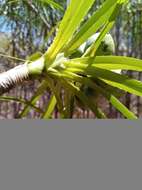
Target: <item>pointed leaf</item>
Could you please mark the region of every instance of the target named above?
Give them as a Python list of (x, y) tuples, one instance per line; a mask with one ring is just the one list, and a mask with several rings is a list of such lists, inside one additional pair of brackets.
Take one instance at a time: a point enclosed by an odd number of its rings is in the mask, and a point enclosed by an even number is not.
[(108, 70), (115, 70), (119, 69), (123, 70), (127, 70), (142, 71), (142, 60), (134, 58), (122, 56), (97, 56), (94, 58), (86, 57), (82, 58), (72, 59), (64, 62), (64, 65), (68, 67), (81, 68), (87, 68), (88, 66), (92, 68), (94, 71), (94, 67), (101, 68), (103, 69), (104, 68)]
[(53, 60), (56, 56), (61, 50), (64, 46), (70, 39), (74, 33), (77, 29), (77, 28), (80, 24), (82, 20), (95, 1), (96, 0), (80, 0), (78, 3), (78, 0), (71, 0), (71, 1), (63, 18), (60, 25), (59, 30), (56, 37), (55, 38), (52, 45), (51, 46), (47, 52), (46, 55), (48, 59)]
[(43, 119), (47, 119), (51, 118), (51, 115), (53, 112), (57, 102), (56, 98), (53, 94), (52, 97), (51, 97), (48, 105), (47, 108), (42, 117)]
[(113, 0), (106, 0), (100, 9), (98, 9), (86, 23), (80, 28), (79, 32), (77, 32), (73, 38), (65, 48), (66, 54), (70, 54), (72, 52), (76, 49), (91, 36), (95, 33), (96, 33), (98, 29), (104, 25), (108, 20), (110, 17), (116, 6), (119, 1)]

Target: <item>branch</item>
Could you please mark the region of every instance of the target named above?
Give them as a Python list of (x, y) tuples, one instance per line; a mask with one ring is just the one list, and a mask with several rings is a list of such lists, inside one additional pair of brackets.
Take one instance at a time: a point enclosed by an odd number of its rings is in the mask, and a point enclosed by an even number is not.
[(14, 68), (0, 74), (0, 95), (1, 95), (6, 92), (7, 92), (12, 88), (16, 86), (17, 84), (21, 83), (25, 80), (29, 78), (29, 72), (27, 64), (22, 64), (24, 65), (20, 65), (15, 67)]
[(43, 56), (38, 59), (34, 61), (29, 63), (27, 61), (26, 63), (15, 67), (7, 71), (0, 74), (0, 95), (1, 95), (6, 92), (7, 92), (12, 88), (16, 86), (16, 85), (21, 83), (27, 79), (29, 79), (29, 76), (41, 76), (42, 73), (44, 69), (44, 58)]

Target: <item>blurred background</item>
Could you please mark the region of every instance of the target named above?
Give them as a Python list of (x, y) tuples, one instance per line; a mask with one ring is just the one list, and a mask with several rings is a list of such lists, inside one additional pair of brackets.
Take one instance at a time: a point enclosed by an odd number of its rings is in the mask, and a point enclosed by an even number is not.
[[(24, 59), (25, 59), (33, 53), (38, 51), (43, 52), (47, 49), (52, 42), (56, 33), (57, 27), (65, 11), (67, 4), (67, 0), (55, 0), (59, 4), (54, 3), (50, 3), (50, 1), (36, 0), (0, 0), (0, 68), (0, 72), (5, 71), (19, 64), (21, 64), (21, 60), (14, 60), (7, 57), (1, 56), (3, 54)], [(142, 0), (129, 0), (129, 2), (121, 11), (118, 17), (115, 25), (111, 32), (114, 38), (116, 46), (116, 55), (121, 55), (133, 57), (142, 59)], [(30, 100), (30, 99), (36, 90), (39, 81), (30, 81), (25, 83), (25, 85), (18, 86), (10, 91), (10, 92), (3, 95), (8, 96), (13, 96), (23, 98), (26, 100)], [(22, 110), (23, 106), (21, 103), (13, 102), (8, 102), (0, 100), (0, 119), (8, 118), (9, 119), (18, 117), (18, 113)], [(142, 117), (142, 98), (127, 93), (121, 97), (121, 101), (132, 111), (140, 118)], [(114, 108), (102, 99), (100, 105), (103, 109), (109, 118), (123, 118)], [(94, 114), (90, 111), (84, 110), (77, 108), (73, 118), (95, 118)], [(37, 103), (37, 106), (42, 107), (47, 104), (50, 97), (50, 93), (46, 92)], [(137, 72), (127, 71), (126, 74), (139, 80), (142, 80), (142, 74)], [(95, 5), (91, 9), (88, 15), (88, 17), (99, 7), (104, 0), (96, 0)], [(31, 111), (26, 118), (39, 118), (40, 114), (31, 110)], [(56, 109), (52, 118), (58, 118), (59, 116)]]

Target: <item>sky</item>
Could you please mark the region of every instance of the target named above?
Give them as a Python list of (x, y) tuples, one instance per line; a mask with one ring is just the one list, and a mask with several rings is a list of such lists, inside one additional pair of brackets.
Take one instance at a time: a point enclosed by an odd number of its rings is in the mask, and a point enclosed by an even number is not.
[(4, 16), (0, 16), (0, 32), (3, 32), (10, 33), (11, 30), (9, 25), (8, 27), (5, 21), (4, 23)]

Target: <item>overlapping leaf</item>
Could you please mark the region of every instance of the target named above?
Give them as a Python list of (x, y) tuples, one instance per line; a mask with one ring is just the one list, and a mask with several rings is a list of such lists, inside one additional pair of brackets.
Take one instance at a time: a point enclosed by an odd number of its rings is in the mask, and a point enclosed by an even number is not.
[(56, 37), (55, 38), (53, 43), (49, 49), (46, 54), (47, 58), (51, 60), (55, 58), (56, 56), (61, 50), (64, 46), (70, 39), (74, 33), (76, 31), (82, 20), (95, 1), (96, 0), (90, 0), (88, 1), (84, 0), (80, 0), (78, 4), (78, 0), (71, 0), (71, 1), (68, 8), (67, 7), (67, 11), (66, 11), (62, 21), (61, 22), (59, 29), (59, 30)]
[(68, 67), (80, 68), (87, 68), (89, 64), (89, 66), (94, 70), (94, 67), (101, 68), (103, 69), (104, 68), (108, 70), (115, 70), (119, 69), (123, 70), (127, 70), (142, 71), (142, 60), (141, 60), (134, 58), (122, 56), (97, 56), (94, 58), (88, 57), (73, 59), (69, 61), (63, 63)]
[[(85, 85), (89, 86), (95, 90), (96, 91), (97, 91), (105, 97), (119, 112), (123, 114), (123, 116), (127, 118), (128, 119), (136, 119), (137, 117), (124, 105), (112, 94), (112, 92), (107, 89), (107, 92), (106, 89), (99, 86), (91, 80), (89, 78), (80, 76), (70, 72), (66, 71), (65, 72), (55, 73), (54, 73), (56, 77), (63, 78), (64, 78), (64, 81), (66, 81), (65, 79), (71, 80), (73, 81), (77, 81)], [(93, 112), (97, 114), (98, 118), (103, 117), (102, 112), (100, 113), (101, 112), (97, 108), (90, 99), (90, 98), (85, 96), (83, 92), (81, 92), (78, 88), (73, 85), (70, 84), (71, 89), (70, 90), (74, 92), (83, 103), (87, 105)], [(98, 110), (100, 114), (98, 116)], [(66, 85), (66, 82), (63, 83)]]
[[(109, 19), (116, 7), (117, 5), (117, 9), (119, 8), (118, 6), (127, 1), (123, 0), (125, 1), (115, 0), (106, 0), (100, 9), (93, 14), (90, 18), (79, 30), (73, 38), (65, 48), (66, 48), (65, 50), (66, 54), (70, 54), (69, 53), (74, 51), (77, 48), (84, 42), (100, 28), (109, 21)], [(119, 11), (118, 9), (117, 11)]]

